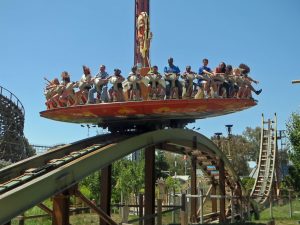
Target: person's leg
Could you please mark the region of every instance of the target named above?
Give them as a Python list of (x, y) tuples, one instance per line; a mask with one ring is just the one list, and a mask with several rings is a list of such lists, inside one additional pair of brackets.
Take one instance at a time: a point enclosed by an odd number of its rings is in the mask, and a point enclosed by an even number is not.
[(111, 87), (108, 92), (109, 93), (110, 101), (113, 102), (114, 100), (114, 91), (113, 87)]
[(178, 89), (177, 94), (178, 97), (176, 98), (182, 99), (182, 86), (181, 82), (178, 81), (180, 80), (175, 80), (175, 85), (177, 88)]
[(141, 91), (140, 84), (139, 83), (135, 84), (137, 85), (136, 96), (136, 100), (139, 101), (141, 100)]
[(94, 95), (97, 91), (96, 87), (94, 87), (90, 89), (88, 93), (88, 97), (87, 104), (91, 104), (95, 103), (95, 100)]
[(231, 85), (227, 82), (224, 82), (223, 85), (224, 89), (225, 87), (226, 93), (226, 98), (230, 98), (231, 95), (230, 90), (231, 92), (231, 87), (230, 89)]
[(108, 102), (109, 101), (108, 92), (108, 87), (107, 86), (103, 86), (101, 91), (100, 94), (100, 98), (102, 102)]
[(259, 95), (262, 91), (262, 89), (258, 90), (255, 90), (253, 86), (250, 84), (248, 86), (252, 92), (253, 91), (256, 95)]
[(169, 99), (170, 98), (171, 90), (171, 86), (170, 81), (166, 81), (166, 91), (165, 89), (166, 93), (166, 99)]

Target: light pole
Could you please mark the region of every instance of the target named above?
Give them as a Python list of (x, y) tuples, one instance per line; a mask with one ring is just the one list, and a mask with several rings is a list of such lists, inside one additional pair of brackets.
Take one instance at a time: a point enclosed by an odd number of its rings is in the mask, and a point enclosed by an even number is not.
[(231, 145), (232, 133), (231, 133), (233, 125), (231, 124), (225, 125), (226, 129), (227, 127), (228, 139), (228, 157), (231, 158)]
[(222, 134), (221, 132), (216, 132), (215, 135), (217, 139), (217, 145), (221, 150), (221, 138), (220, 138)]

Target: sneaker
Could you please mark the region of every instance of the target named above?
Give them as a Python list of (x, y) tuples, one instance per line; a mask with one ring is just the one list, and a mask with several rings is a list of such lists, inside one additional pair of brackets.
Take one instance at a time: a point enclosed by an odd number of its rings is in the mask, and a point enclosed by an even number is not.
[(257, 91), (255, 91), (256, 95), (259, 95), (262, 91), (262, 89), (261, 89)]

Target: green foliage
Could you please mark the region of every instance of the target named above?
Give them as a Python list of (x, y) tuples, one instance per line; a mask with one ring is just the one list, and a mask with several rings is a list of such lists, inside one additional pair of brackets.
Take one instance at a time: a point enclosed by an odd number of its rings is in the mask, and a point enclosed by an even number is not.
[(300, 178), (299, 169), (293, 166), (289, 166), (288, 171), (289, 175), (285, 176), (282, 182), (282, 185), (283, 189), (287, 190), (291, 188), (298, 192), (300, 191)]
[(247, 161), (251, 161), (252, 160), (257, 161), (260, 148), (260, 127), (252, 128), (248, 127), (247, 126), (242, 135), (231, 135), (230, 138), (226, 137), (221, 137), (219, 143), (214, 135), (211, 139), (215, 142), (216, 145), (220, 145), (221, 150), (227, 155), (231, 154), (230, 155), (232, 160), (232, 165), (238, 175), (243, 176), (248, 176), (250, 171), (248, 165)]
[(35, 149), (30, 145), (28, 139), (24, 137), (23, 138), (25, 149), (25, 153), (26, 157), (30, 157), (35, 155), (36, 153)]
[(113, 168), (113, 175), (115, 187), (112, 194), (113, 198), (115, 198), (116, 201), (120, 200), (121, 195), (121, 191), (122, 192), (124, 200), (128, 200), (130, 193), (135, 193), (133, 194), (138, 195), (143, 187), (144, 183), (144, 162), (143, 160), (139, 161), (132, 161), (127, 159), (123, 159), (114, 163)]
[(0, 160), (0, 169), (7, 166), (11, 164), (12, 163), (4, 160)]
[[(182, 155), (176, 154), (169, 152), (164, 152), (166, 159), (166, 161), (169, 167), (168, 172), (169, 170), (169, 174), (167, 175), (171, 176), (175, 175), (175, 171), (177, 175), (184, 175), (185, 173), (185, 167), (188, 169), (189, 169), (191, 165), (190, 164), (190, 160), (184, 160), (184, 156)], [(187, 172), (188, 175), (188, 170)], [(186, 162), (186, 166), (185, 164)]]
[[(290, 219), (289, 216), (289, 205), (287, 201), (282, 205), (274, 205), (272, 209), (273, 211), (273, 216), (276, 221), (276, 225), (277, 224), (277, 220), (284, 219)], [(293, 218), (295, 221), (295, 219), (299, 220), (300, 218), (300, 214), (295, 212), (300, 208), (300, 201), (298, 200), (293, 200), (292, 203), (292, 208), (294, 212), (293, 214)], [(260, 219), (262, 220), (266, 220), (270, 219), (270, 208), (267, 208), (260, 212)], [(297, 224), (295, 222), (291, 224)], [(286, 223), (285, 223), (283, 224), (288, 224)]]
[(292, 148), (292, 152), (290, 154), (290, 158), (293, 163), (294, 167), (299, 170), (300, 168), (300, 115), (295, 113), (293, 113), (290, 118), (290, 119), (287, 124), (287, 134)]
[(232, 135), (230, 139), (223, 137), (222, 136), (219, 142), (216, 138), (217, 137), (212, 137), (212, 139), (228, 157), (229, 153), (231, 157), (231, 163), (236, 172), (239, 176), (245, 176), (249, 175), (249, 168), (247, 163), (249, 156), (249, 150), (248, 152), (249, 147), (249, 143), (246, 138), (240, 135)]
[(80, 189), (84, 195), (90, 199), (94, 199), (97, 200), (99, 199), (100, 181), (100, 174), (98, 171), (88, 176), (80, 182)]
[(166, 178), (165, 183), (167, 192), (169, 192), (169, 193), (173, 191), (173, 190), (178, 191), (180, 190), (180, 182), (176, 179), (173, 178), (169, 176), (169, 177)]
[(249, 193), (250, 193), (254, 185), (255, 181), (255, 179), (250, 177), (246, 177), (242, 179), (242, 183), (245, 188), (248, 192)]
[(261, 131), (261, 127), (255, 127), (254, 129), (249, 127), (246, 127), (242, 134), (242, 135), (248, 142), (248, 147), (247, 145), (248, 151), (248, 160), (256, 161), (258, 159), (259, 155), (260, 145)]
[(300, 115), (297, 113), (293, 113), (290, 118), (287, 124), (287, 135), (290, 143), (291, 149), (292, 150), (289, 155), (291, 161), (293, 165), (289, 169), (289, 176), (285, 178), (285, 184), (288, 186), (293, 187), (295, 191), (300, 191)]
[(159, 150), (155, 153), (157, 153), (155, 156), (155, 180), (159, 179), (160, 178), (165, 178), (169, 175), (163, 171), (169, 171), (170, 166), (169, 165), (166, 159), (165, 153), (163, 151)]

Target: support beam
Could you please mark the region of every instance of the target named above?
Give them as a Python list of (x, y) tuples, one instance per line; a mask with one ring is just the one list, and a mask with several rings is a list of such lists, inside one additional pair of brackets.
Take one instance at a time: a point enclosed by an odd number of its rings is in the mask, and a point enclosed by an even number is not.
[(75, 196), (79, 198), (88, 206), (98, 214), (107, 224), (112, 225), (118, 225), (115, 221), (114, 222), (110, 216), (109, 216), (100, 208), (88, 199), (78, 190), (75, 190)]
[(53, 210), (52, 225), (69, 225), (69, 194), (67, 191), (60, 194), (54, 196), (53, 201)]
[[(142, 218), (143, 217), (143, 213), (144, 209), (143, 211), (144, 207), (144, 198), (143, 194), (139, 194), (139, 218)], [(140, 220), (139, 223), (139, 225), (143, 225), (143, 220)]]
[(224, 161), (221, 159), (220, 159), (218, 164), (219, 174), (219, 192), (221, 196), (219, 204), (220, 205), (220, 209), (219, 222), (221, 223), (225, 222), (225, 199), (226, 201), (225, 196), (226, 195), (225, 188), (225, 174)]
[[(145, 149), (145, 216), (150, 216), (154, 214), (155, 212), (155, 146), (151, 146), (146, 148)], [(155, 223), (154, 217), (149, 219), (146, 219), (144, 224), (147, 225), (154, 225)]]
[[(196, 166), (197, 161), (195, 157), (192, 157), (191, 162), (191, 195), (197, 195), (197, 181), (196, 172), (197, 164)], [(192, 223), (198, 222), (197, 221), (197, 198), (193, 198), (195, 197), (191, 198), (191, 210), (190, 219)]]
[(42, 203), (38, 204), (37, 206), (51, 216), (53, 216), (53, 211), (48, 207)]
[[(217, 199), (215, 198), (211, 198), (212, 213), (216, 213), (218, 209), (217, 206)], [(216, 195), (217, 193), (217, 185), (214, 183), (212, 183), (211, 190), (211, 195)]]
[[(110, 165), (101, 170), (101, 174), (100, 193), (100, 207), (109, 217), (110, 215), (111, 195), (111, 174), (112, 166)], [(106, 223), (100, 216), (100, 225), (108, 225), (108, 223)]]
[[(140, 64), (144, 67), (149, 67), (149, 48), (146, 52), (146, 59), (148, 60), (143, 59), (143, 58), (140, 52), (140, 46), (138, 34), (138, 19), (139, 15), (143, 12), (146, 12), (150, 17), (150, 0), (135, 0), (135, 22), (134, 45), (134, 65)], [(149, 29), (149, 25), (151, 24), (147, 24), (147, 28)], [(144, 40), (147, 42), (148, 42), (148, 40)], [(143, 37), (146, 38), (148, 37)]]

